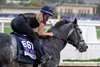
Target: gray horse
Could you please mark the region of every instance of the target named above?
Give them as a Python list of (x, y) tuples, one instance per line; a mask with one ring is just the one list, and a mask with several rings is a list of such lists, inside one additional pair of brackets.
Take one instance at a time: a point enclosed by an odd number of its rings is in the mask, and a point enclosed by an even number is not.
[[(86, 51), (88, 47), (85, 43), (83, 38), (82, 37), (82, 33), (77, 23), (77, 22), (76, 18), (73, 22), (66, 20), (62, 20), (55, 24), (55, 26), (51, 28), (48, 32), (52, 31), (55, 35), (52, 37), (43, 37), (41, 38), (44, 43), (45, 48), (44, 49), (46, 52), (47, 53), (50, 55), (52, 55), (51, 61), (50, 59), (46, 64), (40, 66), (43, 67), (58, 67), (60, 59), (60, 53), (63, 48), (64, 50), (64, 48), (68, 42), (69, 43), (71, 44), (79, 50), (79, 52), (84, 52)], [(37, 63), (32, 65), (31, 64), (27, 64), (23, 63), (17, 61), (17, 49), (16, 42), (17, 44), (15, 37), (12, 36), (7, 34), (1, 33), (0, 34), (0, 67), (38, 67)]]

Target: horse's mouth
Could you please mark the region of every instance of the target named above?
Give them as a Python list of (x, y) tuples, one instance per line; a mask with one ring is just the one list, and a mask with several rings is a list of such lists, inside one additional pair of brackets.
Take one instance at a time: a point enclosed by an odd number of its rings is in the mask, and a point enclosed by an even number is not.
[(88, 48), (88, 46), (86, 45), (84, 46), (78, 47), (79, 52), (86, 52)]

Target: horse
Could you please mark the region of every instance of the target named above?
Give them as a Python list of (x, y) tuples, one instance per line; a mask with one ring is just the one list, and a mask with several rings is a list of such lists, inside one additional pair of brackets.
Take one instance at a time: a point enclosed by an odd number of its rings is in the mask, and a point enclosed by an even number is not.
[[(44, 48), (45, 52), (52, 56), (53, 57), (44, 64), (41, 64), (41, 67), (57, 67), (59, 66), (60, 56), (60, 52), (63, 50), (67, 43), (72, 44), (75, 48), (79, 50), (79, 52), (84, 52), (86, 51), (88, 47), (83, 38), (81, 29), (79, 27), (77, 21), (77, 19), (76, 19), (73, 21), (69, 21), (65, 19), (63, 20), (61, 20), (55, 24), (56, 25), (52, 27), (47, 31), (49, 32), (53, 32), (54, 34), (54, 36), (50, 37), (41, 37), (42, 40), (44, 44)], [(17, 43), (15, 37), (10, 34), (2, 33), (0, 33), (0, 67), (38, 67), (38, 63), (37, 66), (34, 62), (34, 64), (30, 64), (19, 62), (18, 62), (16, 58), (17, 58)]]

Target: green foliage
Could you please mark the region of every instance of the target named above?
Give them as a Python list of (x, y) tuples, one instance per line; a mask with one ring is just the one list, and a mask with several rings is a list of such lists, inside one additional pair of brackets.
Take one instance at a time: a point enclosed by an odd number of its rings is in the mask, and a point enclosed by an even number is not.
[(32, 1), (28, 4), (31, 6), (35, 5), (39, 5), (40, 0), (30, 0)]
[(83, 0), (79, 0), (78, 3), (81, 4), (85, 4)]
[[(61, 3), (76, 4), (76, 1), (78, 4), (84, 4), (84, 0), (54, 0), (54, 2), (61, 2)], [(52, 0), (53, 1), (53, 0)], [(78, 2), (77, 2), (78, 1)]]
[(52, 2), (52, 0), (45, 0), (48, 2)]
[(39, 6), (47, 4), (45, 3), (49, 4), (53, 2), (50, 0), (31, 0), (31, 2), (27, 4), (25, 4), (23, 5), (30, 6)]
[(100, 28), (97, 28), (96, 30), (97, 34), (97, 38), (100, 38)]
[(93, 59), (85, 60), (81, 59), (83, 60), (79, 59), (73, 59), (75, 60), (71, 59), (64, 59), (63, 62), (100, 62), (100, 58), (96, 58), (98, 59)]
[(31, 6), (35, 5), (33, 6), (38, 5), (38, 0), (31, 0), (31, 2), (29, 3), (24, 4), (26, 3), (22, 4), (25, 6)]
[(7, 0), (0, 0), (0, 5), (5, 5), (6, 1)]
[(97, 6), (97, 14), (100, 15), (100, 3), (96, 4)]

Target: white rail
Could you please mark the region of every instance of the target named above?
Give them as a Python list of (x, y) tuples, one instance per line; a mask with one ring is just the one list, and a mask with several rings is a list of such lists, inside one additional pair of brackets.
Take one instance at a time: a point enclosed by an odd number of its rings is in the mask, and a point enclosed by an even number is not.
[(0, 18), (0, 22), (1, 26), (0, 27), (1, 27), (0, 32), (3, 33), (4, 33), (4, 27), (5, 23), (10, 23), (13, 18)]

